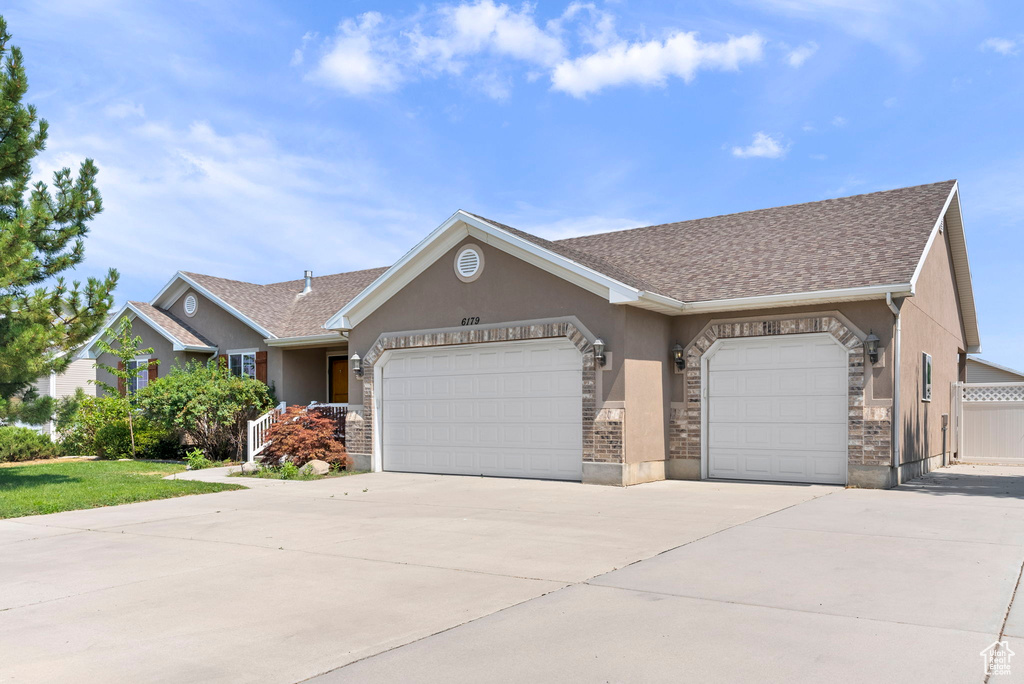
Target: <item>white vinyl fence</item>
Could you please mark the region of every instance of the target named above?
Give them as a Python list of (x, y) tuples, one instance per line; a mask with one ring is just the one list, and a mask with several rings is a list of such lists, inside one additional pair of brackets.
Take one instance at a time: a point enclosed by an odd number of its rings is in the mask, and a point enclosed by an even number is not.
[(1024, 465), (1024, 383), (955, 383), (953, 410), (956, 422), (959, 458), (960, 462)]

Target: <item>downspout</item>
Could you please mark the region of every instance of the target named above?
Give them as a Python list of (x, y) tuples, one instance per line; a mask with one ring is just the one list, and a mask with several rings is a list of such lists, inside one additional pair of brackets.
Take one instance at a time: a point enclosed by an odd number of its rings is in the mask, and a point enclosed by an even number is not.
[(900, 308), (894, 303), (891, 292), (886, 292), (886, 303), (894, 315), (895, 319), (893, 348), (894, 356), (893, 404), (892, 408), (891, 429), (892, 450), (891, 463), (895, 485), (899, 485), (900, 445), (900, 423), (901, 419), (900, 406), (900, 391), (901, 325)]

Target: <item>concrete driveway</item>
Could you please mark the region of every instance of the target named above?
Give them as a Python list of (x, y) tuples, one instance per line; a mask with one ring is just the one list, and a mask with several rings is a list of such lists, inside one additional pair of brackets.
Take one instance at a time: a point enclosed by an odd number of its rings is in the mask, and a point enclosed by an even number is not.
[(1024, 476), (1024, 470), (959, 467), (893, 491), (715, 482), (663, 482), (624, 489), (529, 481), (374, 473), (318, 482), (253, 482), (254, 489), (0, 522), (0, 681), (228, 681), (295, 682), (326, 672), (321, 681), (759, 681), (983, 681), (981, 650), (1004, 632), (1024, 659), (1024, 610), (1007, 611), (1024, 561)]

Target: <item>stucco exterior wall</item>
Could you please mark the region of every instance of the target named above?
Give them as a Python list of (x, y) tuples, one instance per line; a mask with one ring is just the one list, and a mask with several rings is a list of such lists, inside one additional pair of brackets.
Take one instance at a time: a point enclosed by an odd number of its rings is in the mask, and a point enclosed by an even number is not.
[[(496, 325), (501, 323), (574, 316), (593, 334), (603, 338), (612, 356), (608, 369), (601, 372), (602, 398), (606, 401), (624, 401), (625, 382), (622, 370), (624, 356), (626, 307), (610, 304), (603, 299), (498, 249), (469, 238), (437, 260), (415, 279), (349, 332), (349, 349), (363, 357), (381, 333), (448, 328), (459, 325), (463, 318), (480, 316), (480, 326)], [(464, 244), (477, 244), (484, 257), (485, 266), (479, 278), (469, 284), (458, 280), (453, 266), (455, 255)], [(349, 392), (350, 404), (360, 404), (363, 396), (362, 382), (350, 371)]]
[[(938, 236), (929, 250), (920, 274), (915, 296), (905, 300), (901, 309), (902, 328), (900, 432), (901, 464), (909, 464), (942, 455), (942, 414), (950, 414), (951, 384), (957, 380), (960, 357), (966, 350), (965, 336), (961, 323), (958, 293), (955, 281), (947, 233)], [(932, 355), (932, 398), (930, 402), (922, 400), (922, 352)]]
[[(147, 355), (152, 359), (159, 359), (158, 377), (166, 374), (174, 364), (184, 364), (188, 355), (182, 352), (175, 352), (171, 343), (162, 335), (138, 318), (134, 318), (132, 325), (132, 333), (142, 338), (141, 348), (153, 347), (154, 353)], [(96, 374), (97, 380), (117, 388), (117, 378), (103, 368), (96, 368)], [(110, 354), (102, 354), (98, 357), (97, 362), (116, 368), (118, 362), (117, 358)]]
[(668, 416), (672, 377), (670, 369), (669, 356), (672, 322), (667, 316), (630, 307), (626, 313), (625, 345), (622, 351), (625, 401), (624, 444), (625, 463), (634, 463), (666, 459), (668, 444)]
[[(170, 306), (168, 310), (215, 345), (218, 349), (218, 353), (223, 354), (235, 349), (257, 349), (261, 351), (267, 351), (263, 336), (231, 314), (198, 292), (190, 289), (184, 293)], [(194, 316), (190, 317), (184, 313), (184, 300), (190, 293), (196, 297), (198, 305)]]
[[(346, 347), (319, 347), (304, 349), (288, 349), (280, 350), (280, 366), (283, 370), (283, 377), (279, 384), (274, 385), (278, 400), (287, 402), (289, 405), (298, 404), (306, 405), (313, 401), (324, 403), (328, 401), (328, 368), (327, 363), (328, 353), (343, 355), (347, 353)], [(271, 358), (268, 354), (268, 367)]]

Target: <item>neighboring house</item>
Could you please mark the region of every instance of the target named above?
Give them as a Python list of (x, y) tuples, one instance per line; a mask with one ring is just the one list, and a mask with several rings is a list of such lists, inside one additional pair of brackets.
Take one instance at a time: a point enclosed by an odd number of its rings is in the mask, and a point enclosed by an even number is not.
[(1019, 371), (993, 363), (975, 356), (970, 356), (966, 364), (966, 383), (1004, 383), (1008, 382), (1015, 383), (1024, 382), (1024, 372)]
[(981, 350), (956, 181), (550, 242), (471, 213), (457, 212), (332, 317), (325, 326), (348, 335), (350, 353), (359, 355), (362, 375), (350, 377), (347, 447), (359, 465), (373, 469), (565, 479), (619, 485), (669, 478), (717, 478), (889, 486), (942, 464), (942, 415), (949, 413), (951, 384), (962, 377), (968, 354)]
[[(59, 374), (53, 372), (38, 379), (33, 386), (40, 396), (50, 396), (58, 399), (74, 395), (77, 389), (81, 388), (87, 396), (96, 396), (96, 370), (94, 366), (94, 361), (87, 359), (74, 359), (64, 372)], [(50, 421), (40, 426), (25, 425), (53, 437), (55, 425)]]
[[(142, 348), (152, 347), (154, 352), (134, 362), (148, 367), (132, 388), (123, 387), (110, 373), (99, 369), (99, 379), (124, 391), (137, 389), (174, 367), (192, 360), (203, 362), (220, 355), (234, 372), (247, 374), (271, 385), (279, 399), (290, 404), (347, 403), (348, 357), (346, 337), (321, 327), (328, 317), (378, 277), (385, 269), (313, 277), (308, 271), (305, 279), (262, 285), (179, 271), (150, 303), (130, 301), (111, 319), (112, 323), (127, 315), (133, 321), (133, 333), (143, 338)], [(96, 338), (86, 345), (83, 355), (114, 367), (118, 361), (109, 354), (99, 354)]]
[(544, 478), (622, 485), (662, 479), (719, 478), (887, 487), (942, 464), (942, 416), (950, 411), (952, 383), (963, 379), (968, 354), (981, 352), (957, 183), (949, 182), (555, 241), (550, 241), (459, 210), (391, 267), (264, 286), (181, 272), (148, 305), (132, 303), (125, 309), (166, 370), (168, 361), (226, 355), (232, 367), (268, 381), (287, 403), (349, 402), (345, 442), (358, 467), (380, 470)]

